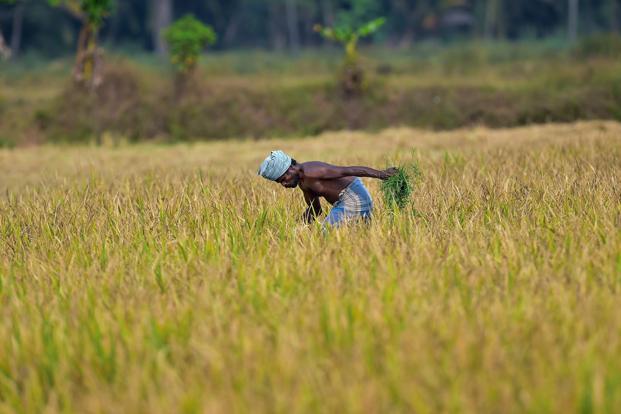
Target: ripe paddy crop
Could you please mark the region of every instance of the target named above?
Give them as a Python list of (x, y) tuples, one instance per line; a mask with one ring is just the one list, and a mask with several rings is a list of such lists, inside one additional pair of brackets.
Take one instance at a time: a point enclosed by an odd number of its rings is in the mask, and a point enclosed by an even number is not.
[[(478, 129), (439, 133), (396, 128), (376, 134), (336, 133), (309, 139), (165, 146), (89, 147), (40, 147), (0, 151), (0, 412), (619, 412), (621, 402), (621, 124), (597, 122), (493, 131)], [(270, 149), (285, 149), (300, 161), (318, 159), (341, 164), (363, 164), (378, 167), (416, 163), (422, 172), (406, 208), (386, 214), (378, 181), (367, 181), (377, 204), (373, 224), (323, 232), (319, 226), (303, 227), (298, 220), (304, 208), (300, 191), (285, 190), (256, 176), (256, 167)]]

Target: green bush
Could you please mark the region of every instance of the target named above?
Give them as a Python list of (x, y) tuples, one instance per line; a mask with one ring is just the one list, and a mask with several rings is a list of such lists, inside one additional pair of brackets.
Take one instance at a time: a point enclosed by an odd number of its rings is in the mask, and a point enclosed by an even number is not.
[(191, 15), (187, 15), (171, 25), (165, 32), (164, 36), (170, 48), (171, 61), (180, 72), (187, 73), (192, 72), (195, 68), (199, 57), (201, 53), (207, 46), (215, 43), (217, 38), (216, 34), (210, 26), (204, 24)]
[(103, 74), (101, 86), (92, 93), (72, 83), (68, 83), (57, 98), (35, 112), (34, 117), (36, 124), (52, 141), (83, 142), (97, 141), (106, 132), (123, 135), (132, 140), (152, 138), (162, 129), (159, 123), (162, 112), (154, 103), (166, 104), (163, 97), (154, 98), (141, 83), (140, 74), (131, 66), (122, 61), (115, 61), (113, 65), (107, 66)]

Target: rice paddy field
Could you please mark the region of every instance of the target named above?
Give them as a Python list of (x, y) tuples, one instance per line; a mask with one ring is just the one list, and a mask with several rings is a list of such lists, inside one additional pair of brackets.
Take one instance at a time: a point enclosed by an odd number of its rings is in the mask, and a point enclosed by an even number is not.
[[(46, 146), (0, 150), (0, 413), (145, 413), (314, 412), (615, 413), (621, 410), (621, 124), (607, 121), (498, 130), (478, 128), (439, 133), (408, 129), (391, 129), (376, 133), (327, 133), (314, 138), (173, 145)], [(287, 190), (256, 176), (257, 166), (271, 149), (284, 149), (299, 161), (322, 160), (339, 164), (360, 164), (380, 168), (417, 163), (421, 174), (405, 210), (392, 210), (383, 205), (379, 182), (365, 179), (377, 204), (372, 224), (325, 231), (319, 226), (304, 227), (299, 220), (305, 207), (300, 190)]]

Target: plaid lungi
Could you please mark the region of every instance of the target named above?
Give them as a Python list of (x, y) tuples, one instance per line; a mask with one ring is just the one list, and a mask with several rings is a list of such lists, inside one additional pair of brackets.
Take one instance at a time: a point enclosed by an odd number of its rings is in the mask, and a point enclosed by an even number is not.
[(373, 208), (373, 203), (370, 194), (360, 178), (355, 178), (346, 188), (339, 193), (339, 198), (324, 221), (324, 224), (328, 224), (332, 226), (338, 226), (348, 221), (359, 219), (366, 221), (370, 220)]

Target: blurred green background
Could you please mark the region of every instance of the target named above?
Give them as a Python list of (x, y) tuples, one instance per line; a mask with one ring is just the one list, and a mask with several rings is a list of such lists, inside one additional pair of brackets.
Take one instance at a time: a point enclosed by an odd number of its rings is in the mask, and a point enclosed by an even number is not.
[[(214, 48), (220, 50), (259, 48), (295, 52), (304, 48), (322, 46), (325, 42), (312, 32), (313, 24), (361, 23), (377, 16), (386, 16), (387, 23), (382, 32), (375, 37), (375, 42), (389, 47), (408, 47), (423, 41), (446, 42), (467, 39), (481, 39), (538, 40), (554, 36), (559, 40), (567, 37), (619, 30), (621, 26), (621, 2), (617, 0), (335, 0), (194, 0), (190, 1), (156, 0), (117, 0), (101, 31), (100, 38), (108, 50), (123, 50), (127, 52), (150, 52), (165, 53), (165, 45), (160, 34), (174, 19), (190, 13), (213, 27), (221, 39)], [(0, 28), (15, 54), (36, 54), (48, 57), (59, 57), (73, 52), (81, 22), (61, 7), (53, 7), (45, 0), (3, 0), (6, 4), (0, 7)]]
[[(377, 129), (401, 125), (440, 129), (477, 125), (497, 127), (588, 119), (621, 119), (621, 0), (351, 0), (347, 1), (327, 0), (91, 0), (53, 0), (0, 0), (0, 49), (5, 50), (0, 63), (0, 147), (51, 142), (87, 142), (155, 140), (167, 141), (318, 134), (329, 129)], [(180, 94), (179, 75), (171, 62), (164, 32), (176, 21), (189, 13), (217, 34), (216, 43), (205, 47), (187, 87)], [(313, 28), (316, 24), (337, 28), (355, 28), (380, 16), (387, 20), (377, 33), (360, 40), (359, 66), (364, 72), (364, 87), (354, 96), (342, 93), (343, 53), (338, 45), (322, 37)], [(76, 86), (78, 68), (88, 70), (80, 59), (80, 40), (87, 23), (86, 6), (104, 9), (95, 31), (98, 79), (87, 89)]]

